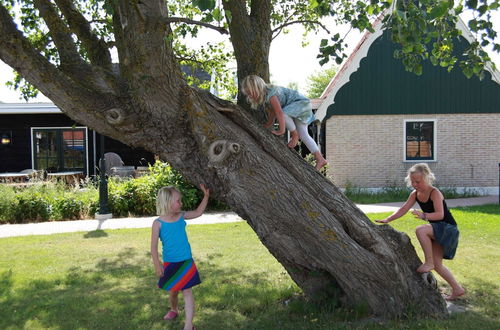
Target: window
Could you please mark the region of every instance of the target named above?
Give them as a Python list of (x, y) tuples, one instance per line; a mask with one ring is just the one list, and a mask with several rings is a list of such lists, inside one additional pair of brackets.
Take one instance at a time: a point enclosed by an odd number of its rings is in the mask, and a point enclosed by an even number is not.
[(435, 121), (425, 121), (405, 121), (405, 160), (408, 161), (435, 160)]
[(86, 172), (86, 128), (33, 128), (33, 152), (34, 168), (50, 172), (69, 171), (73, 171), (77, 170)]

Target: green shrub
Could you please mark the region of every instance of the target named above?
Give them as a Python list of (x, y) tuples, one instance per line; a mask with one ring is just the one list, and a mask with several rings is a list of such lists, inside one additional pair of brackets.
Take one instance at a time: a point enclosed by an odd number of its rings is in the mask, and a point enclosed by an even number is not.
[(73, 187), (69, 187), (61, 183), (47, 182), (41, 181), (29, 186), (12, 186), (0, 185), (0, 222), (15, 223), (31, 222), (53, 220), (63, 220), (87, 218), (94, 217), (95, 211), (97, 210), (98, 198), (97, 190), (94, 184), (87, 182), (85, 188)]
[(4, 223), (7, 222), (11, 219), (10, 212), (10, 211), (15, 200), (15, 193), (13, 188), (9, 186), (0, 184), (0, 223)]
[(46, 221), (50, 218), (51, 210), (51, 205), (47, 198), (39, 193), (35, 193), (33, 194), (25, 192), (16, 196), (15, 200), (12, 206), (11, 215), (16, 223), (28, 222), (33, 221)]
[(156, 197), (157, 191), (161, 188), (165, 186), (175, 186), (182, 194), (182, 201), (184, 209), (192, 209), (196, 207), (200, 202), (200, 198), (198, 194), (198, 188), (193, 185), (185, 180), (179, 172), (174, 169), (167, 163), (159, 162), (159, 161), (151, 168), (151, 172), (150, 176), (154, 178), (156, 182), (154, 186), (155, 202), (156, 204)]
[(76, 194), (71, 196), (60, 197), (54, 200), (53, 205), (53, 218), (56, 220), (63, 220), (80, 219), (84, 216), (83, 212), (84, 208), (84, 202), (78, 199)]
[[(61, 183), (41, 181), (31, 186), (14, 188), (10, 186), (0, 185), (0, 222), (20, 223), (32, 221), (63, 220), (93, 218), (99, 207), (98, 178), (93, 180), (88, 179), (81, 182), (76, 187), (69, 187)], [(144, 176), (135, 179), (109, 178), (108, 183), (108, 197), (110, 210), (115, 217), (132, 216), (151, 216), (156, 214), (156, 196), (158, 191), (161, 187), (171, 185), (177, 187), (182, 193), (183, 209), (189, 210), (197, 207), (203, 197), (201, 192), (196, 187), (189, 183), (176, 171), (166, 163), (156, 162)], [(210, 200), (210, 207), (220, 210), (228, 208), (224, 203)]]
[(156, 215), (156, 198), (158, 190), (165, 186), (173, 186), (177, 187), (183, 196), (182, 200), (184, 209), (192, 209), (196, 207), (201, 200), (198, 189), (187, 181), (167, 163), (157, 161), (150, 169), (149, 173), (138, 178), (132, 179), (111, 178), (108, 183), (109, 191), (109, 203), (111, 211), (114, 216), (125, 216)]
[(128, 215), (133, 194), (130, 190), (130, 188), (133, 180), (119, 181), (111, 178), (108, 182), (108, 197), (109, 207), (114, 216), (120, 217)]

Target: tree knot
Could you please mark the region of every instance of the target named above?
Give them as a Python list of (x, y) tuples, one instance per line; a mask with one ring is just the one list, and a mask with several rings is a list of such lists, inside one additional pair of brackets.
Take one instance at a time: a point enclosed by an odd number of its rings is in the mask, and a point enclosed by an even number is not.
[(429, 272), (425, 272), (427, 273), (422, 273), (421, 276), (425, 283), (427, 285), (432, 288), (437, 288), (437, 282), (434, 276)]
[(117, 108), (108, 109), (105, 113), (106, 120), (109, 124), (114, 125), (119, 125), (123, 123), (125, 119), (125, 115), (122, 109)]
[(208, 156), (211, 163), (219, 163), (223, 161), (230, 155), (239, 153), (241, 150), (241, 146), (237, 143), (225, 140), (218, 140), (211, 143), (208, 152)]

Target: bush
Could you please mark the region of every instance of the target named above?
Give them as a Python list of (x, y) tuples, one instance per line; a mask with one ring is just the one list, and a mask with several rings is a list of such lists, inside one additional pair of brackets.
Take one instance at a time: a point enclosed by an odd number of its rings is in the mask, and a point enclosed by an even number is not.
[(51, 205), (47, 198), (39, 193), (32, 194), (28, 192), (16, 196), (11, 213), (12, 218), (18, 223), (35, 221), (46, 221), (50, 218), (51, 210)]
[(10, 221), (11, 217), (10, 210), (11, 212), (12, 206), (13, 205), (14, 205), (16, 198), (15, 193), (13, 188), (9, 186), (0, 184), (0, 223), (5, 223)]
[(86, 188), (78, 188), (81, 186), (70, 188), (61, 183), (47, 182), (37, 182), (33, 185), (22, 187), (0, 185), (0, 222), (17, 223), (53, 220), (63, 220), (87, 218), (93, 218), (98, 204), (98, 196), (96, 187), (89, 181), (83, 183)]
[[(99, 208), (98, 179), (93, 181), (88, 179), (71, 188), (61, 183), (47, 182), (38, 182), (33, 185), (25, 187), (16, 187), (0, 185), (0, 222), (20, 223), (33, 221), (64, 220), (93, 218)], [(166, 163), (156, 162), (144, 176), (135, 179), (109, 178), (108, 183), (108, 197), (110, 210), (115, 217), (130, 216), (151, 216), (156, 214), (156, 198), (158, 190), (162, 187), (171, 185), (177, 187), (182, 194), (183, 209), (187, 210), (196, 208), (203, 196), (197, 188), (188, 182), (176, 171)], [(211, 200), (210, 207), (221, 210), (228, 207), (223, 203)]]
[(149, 173), (136, 179), (131, 179), (111, 178), (108, 183), (109, 191), (109, 199), (110, 209), (114, 216), (125, 216), (156, 215), (156, 198), (158, 190), (165, 186), (175, 186), (182, 194), (183, 209), (193, 209), (200, 203), (201, 197), (197, 188), (188, 182), (176, 171), (172, 168), (169, 164), (157, 161), (150, 169)]
[(83, 201), (79, 200), (76, 198), (56, 198), (53, 203), (53, 212), (55, 220), (64, 220), (79, 219), (83, 217), (83, 213), (84, 205)]

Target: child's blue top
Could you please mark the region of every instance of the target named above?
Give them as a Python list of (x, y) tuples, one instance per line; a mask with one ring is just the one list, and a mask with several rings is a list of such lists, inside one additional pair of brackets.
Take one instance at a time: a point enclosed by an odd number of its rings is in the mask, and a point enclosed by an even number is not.
[(269, 103), (270, 98), (275, 95), (276, 95), (279, 101), (283, 111), (286, 114), (290, 117), (295, 118), (306, 124), (310, 124), (315, 119), (314, 115), (312, 111), (312, 107), (309, 99), (298, 92), (298, 91), (279, 86), (269, 85), (267, 88), (266, 103)]
[(157, 219), (161, 224), (159, 236), (163, 247), (163, 262), (178, 262), (190, 259), (192, 258), (191, 249), (185, 228), (186, 226), (186, 222), (184, 218), (184, 213), (182, 213), (178, 221), (172, 222), (167, 222)]

